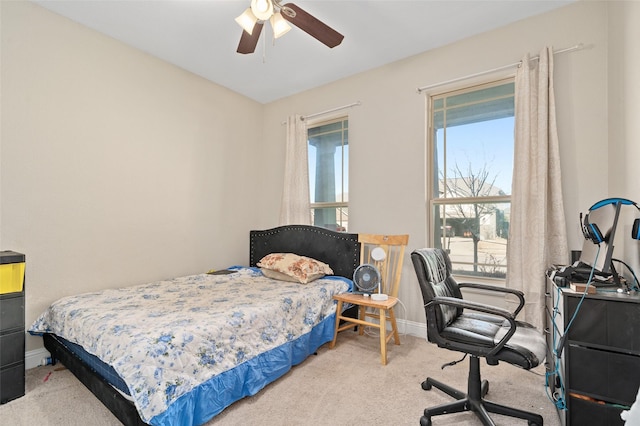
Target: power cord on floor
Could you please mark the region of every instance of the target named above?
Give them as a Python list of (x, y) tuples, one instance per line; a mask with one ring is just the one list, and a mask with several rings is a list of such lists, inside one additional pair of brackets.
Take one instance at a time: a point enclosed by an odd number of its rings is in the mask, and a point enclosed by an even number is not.
[[(406, 312), (406, 307), (402, 301), (398, 298), (398, 303), (402, 308), (404, 314), (404, 318), (400, 318), (404, 323), (404, 329), (403, 333), (398, 326), (398, 332), (399, 336), (403, 336), (403, 337), (407, 335)], [(379, 338), (379, 333), (375, 327), (369, 326), (362, 326), (365, 334), (371, 337)], [(399, 321), (399, 317), (400, 316), (396, 315), (396, 325)], [(376, 308), (371, 308), (374, 309)], [(395, 314), (395, 309), (394, 312)]]

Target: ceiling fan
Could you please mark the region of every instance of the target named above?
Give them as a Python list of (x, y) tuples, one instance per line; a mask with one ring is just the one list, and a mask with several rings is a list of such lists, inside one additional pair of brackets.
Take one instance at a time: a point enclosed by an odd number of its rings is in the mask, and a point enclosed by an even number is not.
[(290, 3), (282, 5), (280, 0), (251, 0), (251, 5), (239, 16), (234, 20), (244, 29), (237, 49), (238, 53), (246, 54), (254, 52), (265, 21), (269, 20), (273, 30), (274, 37), (278, 38), (288, 32), (291, 28), (287, 21), (296, 26), (332, 49), (341, 43), (344, 36), (294, 4)]

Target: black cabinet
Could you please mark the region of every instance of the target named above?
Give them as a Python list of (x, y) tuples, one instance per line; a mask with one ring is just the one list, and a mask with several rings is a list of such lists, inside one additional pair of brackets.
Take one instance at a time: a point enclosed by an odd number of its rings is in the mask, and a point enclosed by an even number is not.
[(0, 256), (0, 307), (0, 405), (24, 395), (25, 391), (25, 302), (24, 279), (24, 266), (25, 256), (19, 253), (8, 251), (1, 251)]
[[(597, 424), (602, 425), (624, 425), (619, 413), (634, 402), (640, 386), (640, 334), (637, 330), (640, 325), (640, 295), (602, 291), (584, 296), (567, 288), (560, 288), (548, 281), (547, 291), (546, 326), (548, 349), (547, 369), (550, 374), (550, 390), (563, 400), (567, 410), (559, 409), (560, 419), (567, 425)], [(563, 344), (560, 358), (556, 357), (561, 343)]]

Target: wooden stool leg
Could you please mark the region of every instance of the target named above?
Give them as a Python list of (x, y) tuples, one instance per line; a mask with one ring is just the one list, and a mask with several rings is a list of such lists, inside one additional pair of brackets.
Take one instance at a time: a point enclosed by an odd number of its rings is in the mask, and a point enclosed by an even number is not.
[(339, 300), (337, 303), (336, 312), (336, 318), (334, 334), (333, 340), (330, 343), (328, 348), (333, 349), (335, 346), (337, 338), (338, 330), (340, 322), (340, 316), (342, 311), (343, 301)]
[[(365, 313), (366, 307), (362, 305), (359, 305), (359, 311), (358, 309), (359, 315), (360, 322), (361, 321), (365, 321)], [(359, 335), (363, 335), (364, 333), (364, 325), (360, 324), (359, 326), (358, 324), (358, 331)]]
[(396, 345), (400, 345), (400, 343), (397, 325), (393, 307), (392, 309), (389, 309), (389, 314), (391, 322), (394, 341)]
[(380, 325), (380, 335), (381, 355), (381, 359), (382, 365), (386, 365), (387, 361), (386, 342), (386, 309), (379, 309)]

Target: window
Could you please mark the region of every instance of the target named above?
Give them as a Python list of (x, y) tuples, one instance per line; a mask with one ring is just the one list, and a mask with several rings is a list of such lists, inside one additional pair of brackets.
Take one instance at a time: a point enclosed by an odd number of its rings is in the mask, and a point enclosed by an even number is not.
[(308, 128), (308, 148), (310, 189), (312, 220), (314, 225), (333, 230), (347, 231), (348, 227), (348, 159), (349, 155), (348, 142), (348, 118), (342, 118), (317, 124)]
[(514, 79), (509, 79), (437, 95), (429, 96), (429, 168), (428, 186), (430, 190), (430, 221), (433, 246), (443, 248), (449, 253), (454, 273), (493, 278), (505, 278), (507, 269), (506, 257), (510, 217), (511, 182), (513, 166), (514, 134)]

